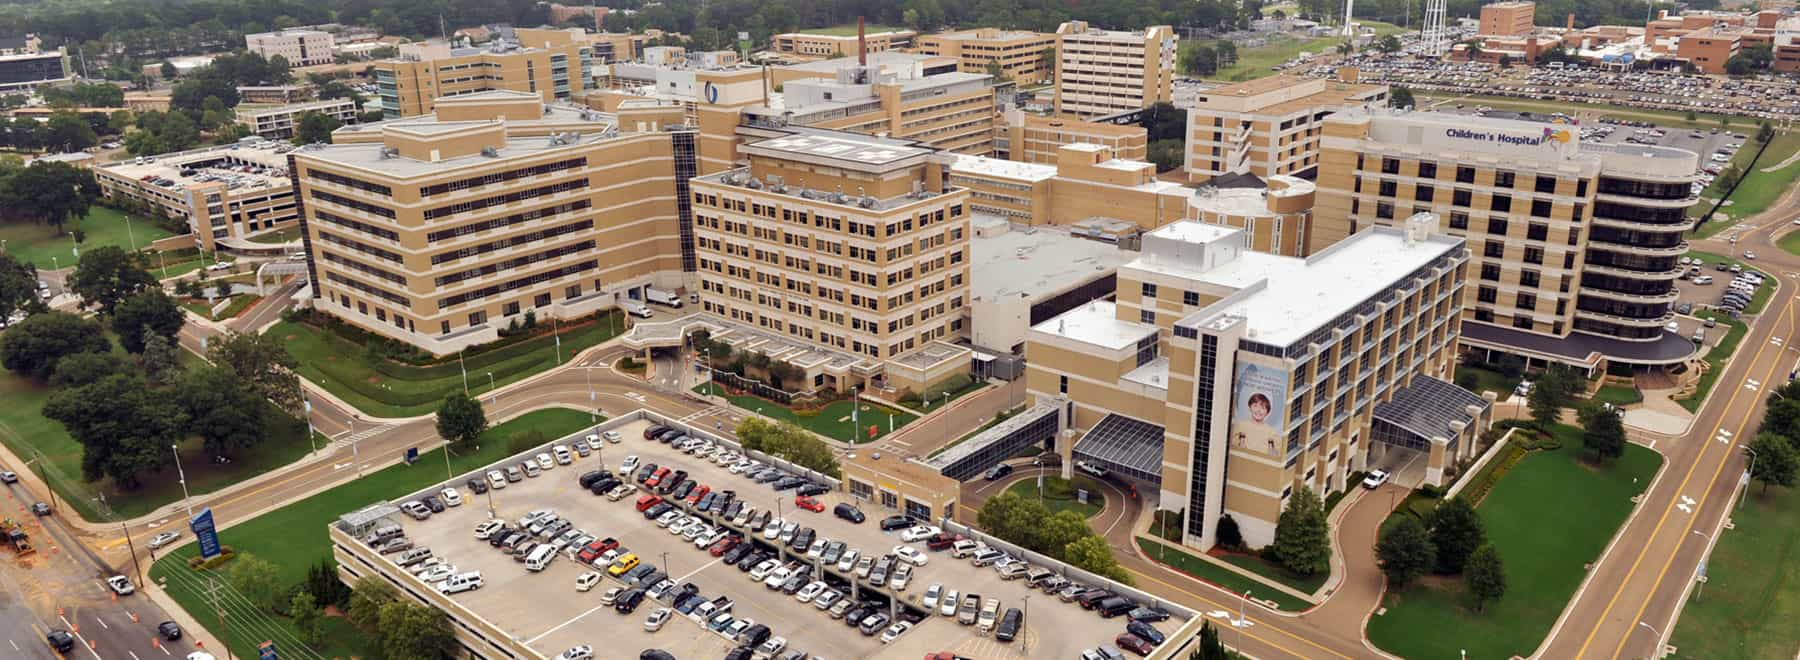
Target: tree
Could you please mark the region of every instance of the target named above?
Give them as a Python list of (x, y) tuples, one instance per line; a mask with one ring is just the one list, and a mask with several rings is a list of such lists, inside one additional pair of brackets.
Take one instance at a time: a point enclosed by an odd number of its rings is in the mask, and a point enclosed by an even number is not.
[(1391, 88), (1388, 103), (1389, 107), (1398, 108), (1407, 108), (1416, 107), (1416, 101), (1412, 92), (1408, 87), (1401, 85), (1397, 85)]
[(329, 557), (324, 557), (309, 568), (307, 576), (300, 587), (313, 596), (316, 603), (322, 607), (333, 606), (343, 609), (347, 609), (353, 589), (338, 579), (335, 561)]
[(1133, 583), (1129, 574), (1119, 565), (1110, 548), (1102, 537), (1095, 535), (1090, 535), (1070, 544), (1064, 549), (1063, 560), (1071, 565), (1094, 574), (1129, 585)]
[(80, 353), (109, 351), (111, 347), (97, 322), (70, 313), (53, 311), (31, 315), (0, 335), (0, 365), (11, 371), (42, 381), (48, 379), (55, 370), (58, 361), (67, 356)]
[(1436, 551), (1435, 570), (1441, 574), (1454, 574), (1463, 572), (1470, 555), (1486, 541), (1483, 523), (1473, 507), (1466, 501), (1459, 497), (1442, 502), (1434, 511), (1430, 520), (1430, 539)]
[(1797, 468), (1800, 468), (1800, 453), (1789, 438), (1767, 433), (1757, 435), (1749, 446), (1754, 458), (1751, 473), (1752, 478), (1762, 482), (1764, 494), (1770, 484), (1788, 487), (1795, 485)]
[(1211, 76), (1216, 74), (1218, 69), (1218, 55), (1215, 49), (1204, 44), (1195, 43), (1180, 51), (1179, 69), (1185, 74), (1197, 76)]
[(1415, 579), (1426, 573), (1437, 563), (1436, 550), (1425, 527), (1415, 516), (1403, 515), (1383, 527), (1376, 548), (1376, 555), (1390, 584), (1397, 590), (1406, 588)]
[(1148, 139), (1152, 141), (1165, 140), (1181, 140), (1186, 129), (1187, 111), (1167, 102), (1157, 102), (1145, 108), (1142, 117), (1142, 126), (1146, 129)]
[(1573, 384), (1568, 373), (1559, 366), (1554, 365), (1542, 371), (1538, 381), (1534, 382), (1527, 402), (1532, 417), (1539, 430), (1547, 433), (1551, 431), (1552, 426), (1558, 422), (1562, 408), (1567, 404)]
[(280, 599), (286, 595), (278, 569), (273, 563), (248, 553), (243, 553), (236, 556), (225, 571), (227, 582), (237, 593), (252, 604), (270, 612), (276, 612), (281, 604)]
[(1381, 52), (1391, 54), (1402, 50), (1402, 45), (1397, 36), (1390, 34), (1385, 35), (1378, 39), (1375, 45), (1376, 49)]
[(382, 579), (372, 576), (366, 576), (358, 579), (352, 588), (348, 600), (346, 615), (351, 623), (365, 629), (373, 629), (379, 625), (379, 613), (383, 606), (398, 599), (397, 593), (393, 587)]
[(43, 408), (44, 416), (62, 423), (72, 438), (82, 445), (82, 473), (88, 482), (108, 476), (127, 490), (139, 487), (143, 475), (162, 469), (172, 459), (168, 448), (187, 434), (185, 411), (170, 398), (154, 390), (137, 374), (117, 373), (83, 386), (60, 389), (52, 393)]
[(1774, 137), (1774, 126), (1766, 120), (1759, 124), (1758, 130), (1755, 136), (1755, 140), (1759, 143), (1766, 143)]
[(405, 601), (395, 600), (382, 605), (379, 611), (377, 636), (387, 657), (400, 658), (433, 659), (451, 657), (457, 643), (444, 612), (434, 607), (415, 606)]
[(181, 370), (178, 349), (171, 339), (155, 332), (144, 332), (143, 349), (139, 358), (147, 379), (153, 383), (165, 384), (171, 381)]
[(159, 74), (166, 80), (173, 80), (178, 74), (178, 69), (171, 61), (165, 60), (160, 65)]
[(1205, 620), (1199, 634), (1199, 640), (1197, 646), (1188, 656), (1188, 660), (1230, 660), (1232, 655), (1223, 644), (1217, 628), (1213, 626), (1211, 620)]
[(992, 83), (998, 83), (1011, 81), (1012, 77), (1007, 73), (997, 60), (990, 60), (985, 64), (984, 73), (992, 78)]
[(1041, 534), (1043, 524), (1049, 516), (1047, 509), (1035, 499), (1019, 497), (1016, 493), (1006, 492), (985, 501), (977, 515), (977, 524), (996, 536), (1024, 547), (1036, 550), (1044, 547)]
[(324, 640), (324, 631), (321, 625), (323, 612), (317, 604), (315, 597), (307, 590), (295, 590), (288, 604), (288, 613), (303, 642), (310, 644), (317, 644)]
[(841, 469), (838, 460), (829, 447), (807, 430), (791, 422), (771, 423), (757, 417), (750, 417), (741, 422), (735, 432), (745, 448), (780, 457), (800, 466), (817, 472), (835, 477), (841, 476)]
[(219, 299), (226, 299), (232, 297), (234, 290), (233, 285), (229, 280), (221, 279), (215, 283), (215, 297)]
[(488, 422), (480, 402), (461, 392), (450, 392), (444, 399), (437, 413), (436, 425), (438, 434), (453, 447), (460, 449), (472, 446), (479, 435), (488, 428)]
[(1166, 172), (1182, 167), (1185, 159), (1185, 146), (1182, 140), (1176, 139), (1165, 139), (1150, 142), (1147, 149), (1147, 159), (1155, 165), (1158, 172)]
[(74, 112), (63, 111), (54, 113), (46, 124), (47, 132), (46, 147), (56, 152), (65, 153), (78, 152), (97, 145), (99, 141), (97, 134), (89, 124)]
[(39, 160), (13, 174), (7, 192), (7, 202), (14, 207), (12, 212), (31, 221), (50, 224), (60, 231), (69, 219), (85, 216), (99, 193), (99, 187), (92, 172), (66, 163)]
[(1038, 66), (1043, 73), (1043, 81), (1050, 83), (1055, 82), (1058, 59), (1059, 59), (1055, 45), (1045, 46), (1040, 52)]
[(294, 144), (301, 145), (316, 143), (331, 143), (331, 133), (340, 127), (342, 123), (334, 117), (314, 111), (306, 111), (301, 114), (296, 123), (294, 136), (292, 140)]
[(298, 376), (295, 372), (298, 363), (274, 335), (229, 332), (223, 337), (211, 343), (207, 356), (210, 362), (232, 369), (241, 381), (248, 384), (260, 397), (270, 400), (283, 410), (291, 412), (299, 411), (302, 397)]
[(1735, 164), (1727, 167), (1718, 174), (1715, 184), (1717, 189), (1722, 191), (1729, 190), (1736, 186), (1741, 178), (1741, 172)]
[(1273, 548), (1275, 555), (1288, 570), (1303, 578), (1329, 569), (1330, 544), (1326, 516), (1322, 501), (1309, 487), (1303, 485), (1291, 498), (1278, 519)]
[(1242, 548), (1244, 544), (1239, 525), (1231, 515), (1227, 514), (1221, 516), (1215, 528), (1215, 538), (1218, 545), (1230, 549)]
[[(34, 308), (41, 305), (37, 285), (37, 274), (35, 266), (17, 259), (10, 253), (0, 252), (0, 319), (10, 318), (15, 311)], [(0, 191), (0, 199), (4, 199), (5, 193)]]
[(70, 355), (58, 361), (54, 371), (49, 379), (50, 386), (57, 389), (79, 387), (93, 383), (113, 374), (129, 373), (129, 366), (121, 356), (110, 352), (86, 352)]
[(119, 337), (120, 343), (128, 352), (136, 354), (144, 351), (146, 337), (152, 335), (172, 339), (179, 332), (185, 321), (185, 315), (175, 301), (159, 288), (146, 288), (120, 302), (111, 316), (111, 328)]
[(1088, 527), (1086, 519), (1076, 511), (1064, 510), (1051, 515), (1040, 523), (1037, 535), (1045, 553), (1053, 557), (1060, 557), (1065, 554), (1067, 546), (1083, 538), (1093, 535), (1093, 531)]
[(1470, 556), (1465, 576), (1469, 596), (1475, 611), (1482, 612), (1486, 604), (1497, 600), (1503, 596), (1506, 590), (1506, 580), (1504, 567), (1496, 549), (1492, 544), (1483, 544)]
[(177, 396), (190, 421), (192, 428), (202, 437), (206, 451), (213, 456), (229, 456), (237, 450), (253, 446), (264, 439), (266, 405), (253, 389), (246, 387), (236, 373), (223, 366), (207, 365), (186, 371), (177, 390)]
[(1220, 40), (1214, 43), (1213, 47), (1216, 53), (1217, 64), (1221, 66), (1227, 66), (1236, 64), (1238, 60), (1238, 52), (1236, 43), (1229, 40)]
[(1604, 463), (1622, 455), (1626, 441), (1626, 435), (1619, 412), (1615, 410), (1608, 410), (1598, 405), (1590, 404), (1582, 408), (1579, 413), (1585, 457), (1592, 462)]
[(142, 267), (140, 254), (128, 252), (117, 246), (101, 246), (84, 252), (68, 282), (68, 288), (80, 296), (85, 306), (98, 306), (102, 314), (111, 314), (117, 306), (127, 298), (147, 288), (156, 286), (156, 279)]

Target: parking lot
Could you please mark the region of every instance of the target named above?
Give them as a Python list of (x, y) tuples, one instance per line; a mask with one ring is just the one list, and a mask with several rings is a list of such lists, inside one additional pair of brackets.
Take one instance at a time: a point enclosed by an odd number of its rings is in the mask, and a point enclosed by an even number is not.
[[(647, 599), (630, 615), (601, 604), (601, 593), (624, 584), (609, 575), (585, 594), (576, 592), (576, 579), (591, 569), (560, 553), (542, 572), (528, 572), (524, 563), (473, 537), (472, 529), (486, 520), (489, 495), (498, 518), (511, 524), (531, 511), (549, 508), (595, 538), (614, 538), (643, 562), (656, 565), (677, 585), (691, 583), (708, 600), (723, 596), (732, 601), (731, 615), (768, 625), (771, 635), (787, 639), (787, 649), (830, 658), (914, 658), (943, 650), (974, 658), (1027, 657), (1074, 658), (1125, 631), (1126, 616), (1108, 619), (1032, 587), (1023, 579), (1004, 580), (992, 567), (978, 567), (945, 551), (930, 551), (922, 541), (902, 543), (901, 530), (882, 532), (880, 522), (895, 513), (853, 501), (868, 517), (859, 525), (833, 516), (833, 506), (850, 500), (835, 490), (818, 496), (822, 513), (798, 508), (793, 490), (778, 491), (710, 461), (684, 454), (677, 448), (642, 438), (649, 423), (638, 419), (613, 428), (623, 436), (619, 444), (605, 444), (602, 452), (478, 496), (462, 490), (465, 503), (419, 522), (399, 515), (406, 535), (461, 571), (481, 570), (484, 587), (451, 598), (548, 657), (581, 643), (593, 646), (597, 657), (630, 657), (642, 649), (661, 648), (679, 658), (719, 658), (735, 645), (696, 620), (677, 615), (657, 632), (646, 632), (643, 622), (652, 611), (670, 604)], [(645, 488), (617, 501), (591, 494), (577, 485), (577, 476), (604, 465), (614, 472), (631, 455), (640, 466), (650, 463), (688, 471), (689, 478), (716, 493), (731, 489), (739, 502), (814, 530), (816, 537), (845, 544), (865, 557), (882, 557), (901, 544), (912, 547), (923, 559), (904, 589), (879, 586), (854, 566), (848, 571), (757, 533), (747, 535), (754, 548), (813, 570), (809, 579), (901, 621), (917, 621), (917, 626), (884, 645), (882, 628), (868, 635), (826, 611), (749, 578), (746, 572), (645, 518), (634, 505)], [(998, 613), (1020, 607), (1024, 623), (1015, 641), (1005, 642), (925, 608), (925, 593), (933, 585), (998, 601)], [(708, 518), (721, 531), (742, 533), (742, 527)], [(1162, 633), (1175, 630), (1179, 620), (1154, 624)], [(637, 486), (635, 471), (625, 480)]]

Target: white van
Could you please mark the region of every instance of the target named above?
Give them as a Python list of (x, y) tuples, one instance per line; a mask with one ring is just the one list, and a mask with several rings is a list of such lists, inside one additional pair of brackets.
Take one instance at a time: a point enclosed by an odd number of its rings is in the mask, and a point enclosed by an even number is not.
[(544, 570), (555, 557), (556, 545), (547, 543), (537, 546), (526, 559), (525, 566), (528, 571), (536, 572)]
[(483, 584), (481, 574), (478, 570), (451, 576), (438, 586), (439, 591), (444, 594), (453, 594), (480, 588)]
[(641, 303), (634, 301), (620, 301), (619, 306), (630, 315), (642, 318), (651, 318), (653, 314), (649, 307)]

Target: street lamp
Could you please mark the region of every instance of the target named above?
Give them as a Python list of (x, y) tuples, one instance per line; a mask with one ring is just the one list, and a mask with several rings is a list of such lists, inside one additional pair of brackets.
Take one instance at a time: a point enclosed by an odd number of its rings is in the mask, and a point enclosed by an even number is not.
[(1737, 505), (1738, 510), (1741, 510), (1744, 501), (1747, 497), (1749, 486), (1749, 481), (1748, 477), (1753, 474), (1754, 466), (1754, 462), (1757, 456), (1757, 452), (1749, 445), (1745, 445), (1741, 448), (1750, 454), (1750, 459), (1745, 472), (1744, 486)]
[(1660, 646), (1662, 638), (1662, 633), (1657, 629), (1646, 622), (1639, 620), (1638, 625), (1650, 630), (1655, 636), (1654, 642)]
[(1243, 593), (1240, 602), (1240, 615), (1234, 625), (1241, 628), (1246, 625), (1247, 621), (1245, 614), (1245, 607), (1247, 600), (1253, 591), (1247, 588)]
[(1022, 656), (1026, 655), (1029, 638), (1028, 628), (1029, 614), (1029, 601), (1031, 596), (1028, 594), (1023, 597), (1023, 610), (1019, 628), (1022, 637), (1025, 637), (1025, 641), (1021, 642), (1020, 648)]
[(303, 393), (303, 405), (304, 415), (307, 425), (307, 434), (309, 442), (309, 446), (313, 452), (317, 452), (316, 442), (314, 438), (314, 427), (310, 415), (312, 408), (309, 397)]
[(485, 373), (490, 378), (490, 404), (497, 404), (497, 395), (494, 377), (491, 371)]
[(178, 472), (178, 481), (182, 487), (184, 508), (191, 521), (193, 514), (185, 477), (181, 464), (177, 445), (171, 444), (171, 450), (174, 455), (176, 465)]

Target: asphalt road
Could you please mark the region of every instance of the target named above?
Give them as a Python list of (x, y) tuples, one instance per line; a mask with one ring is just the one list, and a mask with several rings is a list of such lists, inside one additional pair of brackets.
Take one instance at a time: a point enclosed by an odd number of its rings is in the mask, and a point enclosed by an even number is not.
[[(1791, 223), (1800, 217), (1800, 189), (1790, 189), (1771, 211), (1711, 240), (1695, 241), (1695, 249), (1738, 255), (1748, 249), (1760, 255), (1755, 264), (1771, 274), (1781, 287), (1757, 319), (1685, 435), (1657, 442), (1653, 448), (1665, 453), (1666, 465), (1617, 539), (1574, 599), (1540, 653), (1541, 657), (1568, 658), (1654, 657), (1664, 644), (1689, 590), (1695, 585), (1699, 567), (1731, 509), (1748, 458), (1741, 446), (1748, 443), (1761, 419), (1769, 388), (1779, 386), (1800, 360), (1800, 349), (1791, 345), (1800, 322), (1800, 259), (1778, 248), (1774, 239), (1797, 228)], [(1750, 585), (1713, 585), (1717, 588), (1750, 587)], [(1735, 246), (1726, 240), (1736, 235)]]
[[(141, 593), (115, 598), (102, 580), (114, 574), (128, 574), (136, 584), (137, 577), (130, 564), (114, 567), (78, 541), (57, 516), (36, 518), (25, 512), (28, 533), (37, 553), (21, 558), (8, 554), (0, 564), (0, 657), (43, 658), (59, 657), (146, 660), (163, 657), (181, 657), (193, 650), (185, 640), (163, 643), (154, 626), (172, 617)], [(81, 643), (67, 655), (56, 654), (45, 642), (45, 634), (52, 629), (71, 630)], [(20, 484), (5, 486), (7, 515), (21, 521), (18, 508), (38, 499)]]

